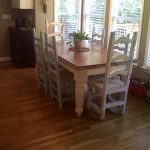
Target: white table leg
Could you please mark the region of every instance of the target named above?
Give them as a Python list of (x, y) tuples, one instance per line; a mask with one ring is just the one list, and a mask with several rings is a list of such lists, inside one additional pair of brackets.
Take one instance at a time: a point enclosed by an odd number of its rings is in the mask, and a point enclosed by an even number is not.
[(85, 83), (87, 76), (86, 78), (86, 74), (85, 72), (81, 72), (81, 70), (79, 74), (79, 72), (74, 74), (74, 78), (76, 82), (75, 91), (75, 105), (76, 103), (75, 111), (78, 117), (80, 117), (83, 111), (84, 101), (84, 89)]

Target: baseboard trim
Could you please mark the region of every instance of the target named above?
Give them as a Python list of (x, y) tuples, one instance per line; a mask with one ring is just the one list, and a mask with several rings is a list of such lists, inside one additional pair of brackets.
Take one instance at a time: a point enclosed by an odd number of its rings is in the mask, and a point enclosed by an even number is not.
[(0, 57), (0, 62), (5, 61), (10, 61), (12, 59), (9, 57)]

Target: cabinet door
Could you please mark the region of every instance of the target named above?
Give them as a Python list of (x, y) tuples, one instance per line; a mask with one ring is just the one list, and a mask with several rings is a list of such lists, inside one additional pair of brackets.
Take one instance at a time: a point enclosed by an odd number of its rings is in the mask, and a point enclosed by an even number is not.
[(34, 9), (34, 0), (12, 0), (12, 6), (13, 8), (24, 9)]

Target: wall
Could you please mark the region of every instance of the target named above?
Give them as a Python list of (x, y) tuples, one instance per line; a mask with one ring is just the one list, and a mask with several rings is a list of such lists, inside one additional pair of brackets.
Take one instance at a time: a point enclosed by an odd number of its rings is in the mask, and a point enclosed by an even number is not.
[(53, 20), (53, 15), (54, 17), (53, 11), (54, 13), (54, 7), (53, 7), (54, 5), (53, 0), (48, 0), (47, 11), (47, 13), (45, 13), (43, 12), (43, 8), (42, 1), (40, 0), (36, 0), (35, 7), (35, 15), (36, 13), (35, 17), (36, 27), (37, 33), (39, 33), (39, 31), (43, 31), (44, 33), (46, 31), (45, 24), (45, 18), (48, 19), (49, 22), (52, 22)]
[(3, 14), (10, 14), (12, 13), (11, 4), (11, 0), (0, 0), (0, 60), (2, 56), (3, 57), (9, 57), (10, 53), (9, 48), (9, 38), (8, 27), (14, 25), (14, 22), (11, 20), (3, 20), (2, 17)]

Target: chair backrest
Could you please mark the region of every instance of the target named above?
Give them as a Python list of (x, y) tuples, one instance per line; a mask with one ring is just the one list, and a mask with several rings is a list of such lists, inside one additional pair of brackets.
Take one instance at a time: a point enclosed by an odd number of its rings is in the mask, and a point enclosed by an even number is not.
[(92, 43), (96, 43), (100, 45), (100, 47), (103, 47), (104, 45), (104, 39), (105, 33), (104, 28), (101, 28), (99, 32), (97, 32), (95, 27), (93, 27), (92, 34)]
[(52, 36), (47, 33), (45, 33), (45, 47), (47, 59), (47, 62), (49, 78), (50, 85), (52, 85), (56, 84), (55, 86), (58, 88), (60, 88), (60, 71), (59, 67), (58, 58), (56, 46), (56, 43), (55, 36)]
[(128, 50), (130, 49), (129, 44), (129, 42), (123, 39), (125, 38), (129, 39), (130, 35), (131, 34), (126, 34), (128, 35), (124, 35), (116, 38), (116, 37), (115, 35), (115, 39), (121, 41), (117, 43), (119, 44), (114, 45), (113, 48), (115, 50), (121, 52), (126, 55), (128, 54)]
[(128, 34), (126, 29), (120, 28), (118, 28), (114, 31), (116, 32), (115, 37), (115, 39), (117, 39), (121, 37), (126, 37), (127, 35)]
[(39, 38), (36, 34), (35, 29), (33, 29), (33, 34), (34, 44), (36, 59), (36, 65), (40, 65), (38, 64), (45, 66), (46, 63), (45, 58), (44, 45), (44, 41), (43, 38), (44, 40), (42, 32), (40, 30), (40, 34)]
[[(118, 75), (122, 75), (123, 77), (123, 81), (126, 88), (128, 88), (130, 75), (132, 70), (133, 59), (135, 46), (137, 37), (137, 32), (134, 32), (132, 38), (133, 39), (129, 39), (129, 37), (123, 37), (117, 40), (115, 40), (115, 32), (111, 32), (109, 43), (108, 50), (107, 61), (105, 75), (105, 79), (104, 86), (106, 91), (108, 85), (109, 79), (113, 77)], [(131, 44), (129, 53), (127, 54), (129, 55), (124, 54), (120, 54), (120, 52), (117, 56), (116, 53), (114, 56), (114, 52), (113, 50), (115, 45), (120, 44), (122, 43), (126, 43)], [(114, 63), (119, 61), (124, 61), (126, 65), (126, 68), (122, 69), (113, 69), (113, 64), (116, 64)], [(121, 62), (120, 65), (122, 65)]]
[(51, 23), (47, 21), (49, 20), (45, 19), (45, 23), (46, 31), (48, 34), (52, 34), (50, 33), (49, 32), (49, 28), (52, 27), (53, 27), (53, 30), (55, 31), (56, 28), (58, 31), (58, 32), (53, 32), (54, 35), (57, 36), (61, 37), (63, 41), (64, 37), (64, 22), (61, 18), (61, 22), (51, 22)]
[(45, 50), (44, 43), (45, 43), (44, 39), (43, 35), (44, 36), (42, 32), (40, 30), (40, 34), (38, 37), (36, 34), (35, 29), (33, 29), (33, 32), (34, 46), (36, 58), (36, 64), (37, 78), (37, 82), (39, 86), (43, 86), (45, 90), (45, 93), (48, 94), (48, 89), (47, 74), (47, 65), (45, 55)]

